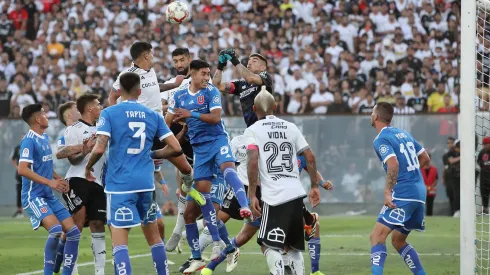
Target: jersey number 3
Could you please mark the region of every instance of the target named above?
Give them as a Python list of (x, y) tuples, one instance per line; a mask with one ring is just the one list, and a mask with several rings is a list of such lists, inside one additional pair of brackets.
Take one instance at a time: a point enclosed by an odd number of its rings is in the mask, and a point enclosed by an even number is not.
[(140, 144), (139, 148), (128, 148), (127, 150), (127, 154), (138, 154), (142, 152), (143, 151), (146, 139), (146, 132), (145, 134), (146, 124), (143, 122), (129, 122), (128, 127), (134, 132), (136, 128), (136, 131), (132, 137), (132, 138), (140, 140)]
[(407, 171), (412, 171), (420, 168), (420, 165), (418, 159), (417, 153), (414, 146), (413, 142), (407, 142), (406, 145), (402, 143), (400, 143), (400, 152), (405, 156), (407, 163)]

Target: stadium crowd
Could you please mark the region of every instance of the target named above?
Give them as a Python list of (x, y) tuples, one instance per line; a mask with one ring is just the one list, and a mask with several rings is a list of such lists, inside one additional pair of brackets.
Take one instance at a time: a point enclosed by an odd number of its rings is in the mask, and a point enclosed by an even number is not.
[[(401, 114), (421, 112), (457, 112), (459, 92), (460, 36), (460, 1), (448, 0), (402, 0), (384, 1), (368, 0), (348, 1), (320, 0), (191, 0), (192, 18), (186, 24), (174, 25), (165, 22), (164, 10), (169, 1), (157, 0), (138, 1), (122, 0), (111, 1), (93, 0), (20, 0), (10, 1), (0, 2), (0, 116), (18, 118), (23, 106), (41, 101), (51, 117), (55, 117), (58, 106), (88, 91), (99, 94), (105, 105), (111, 87), (119, 72), (131, 64), (129, 48), (136, 40), (150, 41), (154, 49), (155, 70), (162, 83), (175, 75), (170, 54), (177, 47), (188, 47), (194, 58), (205, 59), (216, 67), (219, 50), (232, 47), (244, 58), (250, 53), (259, 52), (269, 58), (268, 72), (273, 76), (275, 97), (280, 104), (280, 114), (291, 114), (370, 113), (376, 102), (389, 102), (395, 105), (395, 112)], [(240, 115), (239, 97), (225, 95), (226, 115)], [(223, 76), (223, 82), (240, 77), (229, 65)]]

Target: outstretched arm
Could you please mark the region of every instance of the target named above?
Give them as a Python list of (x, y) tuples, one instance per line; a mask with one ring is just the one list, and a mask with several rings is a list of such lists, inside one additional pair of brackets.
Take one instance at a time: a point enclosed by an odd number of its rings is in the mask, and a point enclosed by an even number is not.
[(56, 154), (56, 158), (58, 159), (62, 159), (70, 157), (80, 153), (83, 151), (83, 144), (79, 144), (79, 145), (66, 146), (58, 147)]
[(109, 106), (113, 106), (113, 105), (117, 104), (117, 100), (120, 96), (121, 95), (117, 93), (114, 89), (115, 88), (111, 88), (110, 93), (108, 98)]
[(244, 78), (247, 83), (255, 85), (263, 85), (264, 83), (261, 77), (257, 74), (255, 74), (249, 71), (245, 66), (240, 63), (239, 64), (235, 66), (239, 73), (242, 78)]
[(214, 74), (212, 82), (215, 87), (217, 87), (220, 92), (228, 94), (232, 94), (234, 91), (234, 84), (231, 82), (226, 82), (222, 83), (222, 71), (218, 69)]

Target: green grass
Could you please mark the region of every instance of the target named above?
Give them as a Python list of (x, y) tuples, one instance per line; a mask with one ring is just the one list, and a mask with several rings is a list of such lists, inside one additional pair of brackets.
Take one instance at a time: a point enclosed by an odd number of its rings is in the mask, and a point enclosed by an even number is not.
[[(321, 217), (322, 253), (320, 263), (321, 271), (326, 274), (339, 275), (363, 275), (370, 274), (370, 248), (368, 235), (374, 225), (375, 217), (357, 216), (353, 217)], [(413, 232), (408, 240), (419, 252), (427, 274), (447, 275), (452, 274), (459, 274), (459, 219), (444, 217), (428, 217), (426, 221), (427, 231), (423, 233)], [(15, 274), (36, 271), (42, 269), (43, 261), (43, 249), (47, 233), (43, 229), (32, 231), (28, 220), (14, 220), (5, 218), (0, 220), (0, 274)], [(139, 228), (135, 228), (131, 231), (129, 246), (130, 253), (132, 260), (133, 274), (137, 275), (156, 274), (153, 267), (149, 249)], [(249, 275), (268, 274), (266, 263), (254, 239), (250, 243), (243, 247), (238, 266), (232, 274), (237, 275)], [(81, 239), (78, 263), (83, 265), (79, 269), (81, 275), (94, 274), (93, 266), (87, 263), (93, 261), (91, 249), (91, 240), (89, 232), (85, 231)], [(385, 266), (385, 274), (402, 275), (411, 273), (397, 253), (390, 245), (388, 240), (388, 256)], [(169, 253), (168, 258), (176, 264), (170, 266), (171, 274), (178, 274), (178, 267), (188, 258), (189, 248), (182, 254)], [(227, 226), (231, 236), (237, 235), (243, 223), (232, 220)], [(175, 221), (174, 216), (165, 219), (167, 226), (167, 238), (170, 234)], [(306, 273), (309, 274), (310, 268), (309, 257), (305, 253), (305, 261)], [(109, 261), (106, 266), (106, 274), (114, 274)], [(224, 264), (218, 268), (214, 274), (224, 274)], [(110, 251), (110, 237), (106, 239), (108, 251)], [(108, 253), (108, 259), (112, 258)]]

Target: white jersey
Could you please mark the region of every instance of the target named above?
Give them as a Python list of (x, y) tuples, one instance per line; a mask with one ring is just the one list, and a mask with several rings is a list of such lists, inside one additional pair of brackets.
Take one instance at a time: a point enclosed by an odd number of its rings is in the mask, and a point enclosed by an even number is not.
[[(161, 93), (161, 99), (166, 101), (168, 105), (172, 105), (170, 104), (174, 97), (175, 92), (182, 89), (186, 88), (190, 82), (190, 76), (189, 76), (185, 78), (184, 79), (179, 87), (169, 90), (165, 91)], [(164, 84), (175, 83), (176, 77), (174, 77), (164, 83)]]
[[(95, 125), (91, 125), (80, 119), (71, 126), (67, 127), (64, 133), (65, 145), (66, 146), (80, 145), (86, 140), (96, 135), (96, 129), (97, 129)], [(89, 153), (79, 164), (75, 165), (71, 165), (67, 173), (65, 178), (69, 179), (75, 177), (81, 178), (85, 178), (85, 167), (89, 159), (90, 155)], [(101, 158), (93, 167), (93, 174), (96, 179), (95, 182), (102, 186), (102, 172), (104, 164), (106, 160), (105, 153)]]
[(120, 88), (119, 77), (123, 74), (127, 72), (132, 72), (140, 75), (141, 94), (138, 98), (138, 102), (156, 112), (162, 113), (162, 107), (160, 94), (160, 90), (157, 77), (155, 72), (153, 68), (147, 71), (138, 67), (133, 64), (133, 66), (121, 72), (116, 80), (113, 85), (113, 87), (117, 92)]
[(242, 181), (243, 185), (249, 186), (247, 168), (247, 138), (243, 135), (242, 135), (234, 137), (231, 141), (231, 143), (232, 153), (235, 158), (240, 164), (237, 168), (237, 173), (240, 180)]
[(254, 123), (253, 125), (246, 129), (244, 135), (247, 139), (247, 145), (256, 145), (259, 150), (259, 172), (262, 196), (262, 200), (269, 205), (276, 206), (298, 198), (306, 197), (306, 193), (300, 180), (297, 157), (295, 157), (310, 147), (299, 129), (294, 124), (271, 115)]

